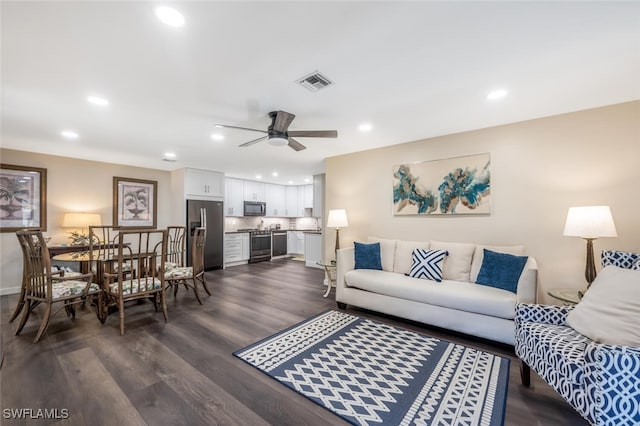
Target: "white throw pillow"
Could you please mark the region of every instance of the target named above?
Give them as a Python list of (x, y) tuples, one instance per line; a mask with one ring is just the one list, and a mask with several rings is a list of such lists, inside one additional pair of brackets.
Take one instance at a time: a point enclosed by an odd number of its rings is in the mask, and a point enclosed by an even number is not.
[(443, 279), (466, 282), (470, 282), (470, 277), (471, 263), (476, 244), (430, 241), (430, 249), (435, 250), (444, 250), (448, 252), (448, 256), (445, 256), (443, 268)]
[(368, 242), (374, 243), (376, 242), (380, 243), (380, 250), (381, 262), (383, 270), (389, 272), (393, 271), (394, 266), (394, 262), (396, 247), (396, 239), (384, 239), (372, 236), (368, 236)]
[(413, 261), (412, 256), (413, 250), (417, 248), (425, 250), (429, 250), (430, 247), (428, 242), (408, 241), (398, 240), (396, 246), (396, 252), (393, 272), (404, 274), (409, 273), (412, 267)]
[(611, 265), (604, 267), (582, 299), (569, 314), (566, 321), (569, 326), (580, 333), (599, 343), (636, 347), (640, 347), (640, 271), (625, 269)]
[(484, 249), (490, 250), (494, 252), (501, 253), (516, 255), (520, 256), (525, 255), (525, 248), (523, 245), (511, 246), (499, 246), (477, 245), (474, 252), (471, 266), (470, 275), (470, 282), (477, 282), (477, 278), (482, 265), (484, 254)]

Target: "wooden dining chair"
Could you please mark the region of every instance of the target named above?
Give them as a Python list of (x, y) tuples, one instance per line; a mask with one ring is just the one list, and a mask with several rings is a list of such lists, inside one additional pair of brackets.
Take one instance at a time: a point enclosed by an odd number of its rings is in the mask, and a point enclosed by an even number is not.
[(166, 289), (173, 288), (175, 298), (179, 286), (184, 285), (186, 289), (192, 288), (198, 302), (202, 305), (198, 290), (198, 283), (201, 283), (208, 295), (211, 295), (206, 283), (204, 272), (204, 247), (206, 239), (206, 229), (199, 227), (194, 230), (191, 253), (192, 255), (192, 266), (186, 267), (179, 267), (167, 269), (165, 273)]
[(101, 321), (105, 322), (110, 308), (115, 308), (119, 311), (120, 329), (120, 334), (124, 335), (125, 325), (125, 303), (129, 301), (149, 299), (153, 303), (157, 313), (159, 300), (166, 323), (168, 318), (164, 293), (165, 280), (164, 276), (165, 262), (167, 250), (167, 230), (132, 230), (119, 232), (117, 242), (115, 267), (112, 272), (106, 271), (102, 280), (105, 293), (105, 302), (101, 309), (102, 316)]
[(186, 226), (167, 226), (167, 256), (165, 264), (166, 270), (185, 266), (184, 262), (185, 258), (185, 242)]
[[(68, 316), (75, 318), (75, 305), (83, 303), (89, 295), (100, 295), (100, 287), (92, 283), (92, 273), (75, 275), (69, 277), (57, 276), (52, 271), (49, 253), (42, 231), (17, 231), (16, 233), (23, 253), (25, 271), (23, 275), (23, 283), (25, 288), (23, 313), (15, 334), (19, 335), (26, 323), (35, 305), (40, 304), (45, 305), (45, 311), (42, 317), (41, 325), (34, 339), (34, 343), (38, 342), (46, 331), (51, 317), (57, 313), (60, 309), (65, 308)], [(53, 306), (57, 303), (61, 305), (53, 311)]]

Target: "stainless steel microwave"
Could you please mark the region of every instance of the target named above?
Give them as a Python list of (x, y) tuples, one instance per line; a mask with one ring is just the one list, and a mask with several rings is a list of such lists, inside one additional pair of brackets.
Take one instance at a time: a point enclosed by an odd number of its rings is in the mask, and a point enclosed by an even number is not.
[(266, 216), (266, 203), (264, 202), (248, 201), (244, 201), (244, 216)]

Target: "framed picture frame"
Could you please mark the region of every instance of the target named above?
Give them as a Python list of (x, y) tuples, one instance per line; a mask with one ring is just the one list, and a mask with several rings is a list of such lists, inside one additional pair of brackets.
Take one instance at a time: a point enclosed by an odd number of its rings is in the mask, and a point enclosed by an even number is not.
[(46, 201), (46, 188), (47, 168), (42, 168), (5, 164), (1, 163), (0, 168), (0, 232), (13, 232), (26, 229), (38, 229), (44, 232), (47, 228)]
[(146, 180), (120, 177), (113, 177), (113, 213), (114, 227), (119, 228), (137, 228), (135, 229), (148, 228), (155, 229), (157, 225), (157, 181)]
[(491, 198), (490, 165), (490, 153), (472, 155), (397, 165), (393, 165), (393, 216), (414, 215), (431, 216), (438, 215), (455, 215), (490, 214)]

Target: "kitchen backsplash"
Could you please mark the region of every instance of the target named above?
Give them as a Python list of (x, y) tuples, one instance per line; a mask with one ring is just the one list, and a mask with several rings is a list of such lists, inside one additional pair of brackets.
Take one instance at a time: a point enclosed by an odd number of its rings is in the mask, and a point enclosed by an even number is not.
[(319, 219), (314, 217), (288, 218), (245, 217), (225, 217), (225, 232), (234, 231), (240, 229), (265, 229), (274, 228), (278, 225), (280, 225), (280, 229), (297, 230), (295, 229), (306, 230), (316, 230), (321, 224)]

